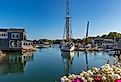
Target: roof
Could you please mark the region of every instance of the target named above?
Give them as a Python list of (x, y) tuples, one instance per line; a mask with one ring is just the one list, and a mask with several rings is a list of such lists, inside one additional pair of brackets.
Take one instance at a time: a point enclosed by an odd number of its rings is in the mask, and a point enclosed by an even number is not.
[(96, 38), (93, 40), (99, 41), (103, 41), (105, 39), (101, 38)]
[(24, 40), (24, 42), (34, 42), (31, 40)]
[(104, 41), (110, 42), (114, 42), (114, 40), (112, 39), (104, 39)]
[(21, 29), (15, 28), (11, 28), (7, 30), (9, 31), (7, 32), (26, 32), (25, 29)]
[(0, 28), (0, 32), (5, 32), (9, 29), (6, 29)]
[(25, 29), (13, 28), (6, 29), (0, 28), (0, 32), (26, 32), (26, 30)]

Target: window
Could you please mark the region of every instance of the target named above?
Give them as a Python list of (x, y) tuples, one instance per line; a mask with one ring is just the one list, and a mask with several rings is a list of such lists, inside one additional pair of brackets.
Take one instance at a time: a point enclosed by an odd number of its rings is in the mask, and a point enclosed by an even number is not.
[(24, 45), (26, 45), (25, 42)]
[(15, 38), (15, 35), (13, 33), (12, 37)]
[(5, 38), (3, 39), (8, 38), (8, 36), (7, 32), (0, 32), (0, 38)]
[(18, 33), (12, 33), (11, 36), (12, 39), (20, 39), (20, 34)]
[(19, 38), (19, 35), (17, 33), (16, 38)]

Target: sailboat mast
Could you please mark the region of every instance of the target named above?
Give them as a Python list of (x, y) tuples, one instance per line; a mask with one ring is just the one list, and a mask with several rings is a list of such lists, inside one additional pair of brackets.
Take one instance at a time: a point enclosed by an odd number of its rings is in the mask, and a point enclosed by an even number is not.
[(89, 25), (89, 20), (87, 23), (86, 35), (86, 46), (87, 44), (88, 35)]
[(88, 38), (88, 34), (89, 26), (89, 22), (88, 20), (87, 25), (86, 36), (86, 38)]
[(66, 38), (69, 42), (71, 38), (71, 34), (70, 23), (70, 13), (69, 4), (69, 0), (66, 0)]

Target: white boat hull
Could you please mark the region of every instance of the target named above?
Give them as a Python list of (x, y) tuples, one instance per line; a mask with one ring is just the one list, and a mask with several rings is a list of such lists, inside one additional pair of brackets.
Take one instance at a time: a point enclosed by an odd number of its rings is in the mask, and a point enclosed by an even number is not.
[(72, 46), (61, 45), (60, 49), (62, 50), (60, 51), (64, 51), (71, 52), (75, 50), (75, 46), (74, 45)]

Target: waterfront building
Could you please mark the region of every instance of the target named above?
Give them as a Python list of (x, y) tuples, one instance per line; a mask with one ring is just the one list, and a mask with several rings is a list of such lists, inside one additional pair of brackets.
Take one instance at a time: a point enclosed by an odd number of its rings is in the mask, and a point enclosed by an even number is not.
[(95, 46), (101, 47), (103, 43), (103, 39), (101, 38), (97, 38), (93, 40), (92, 41), (92, 45)]
[(103, 42), (103, 48), (106, 49), (115, 49), (116, 47), (115, 41), (112, 39), (104, 39)]
[(97, 46), (104, 49), (115, 49), (116, 47), (116, 42), (112, 39), (108, 39), (98, 38), (94, 40), (93, 39), (92, 44), (95, 46)]
[(33, 42), (29, 40), (28, 41), (27, 34), (27, 33), (25, 29), (19, 29), (12, 28), (8, 29), (0, 29), (0, 50), (6, 50), (4, 51), (8, 50), (6, 51), (11, 50), (28, 50), (33, 49), (33, 45), (32, 47), (33, 43)]

